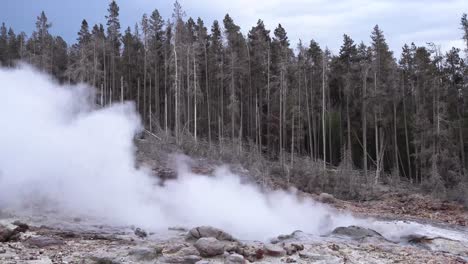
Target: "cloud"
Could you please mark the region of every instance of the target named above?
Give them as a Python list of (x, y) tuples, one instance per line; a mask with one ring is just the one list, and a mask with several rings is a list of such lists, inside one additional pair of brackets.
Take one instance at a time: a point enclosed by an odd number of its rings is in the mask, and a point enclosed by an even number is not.
[(367, 44), (370, 40), (370, 34), (375, 24), (379, 24), (384, 33), (391, 48), (398, 56), (402, 46), (406, 43), (414, 42), (422, 46), (427, 42), (434, 42), (441, 45), (444, 50), (449, 49), (451, 44), (458, 44), (462, 34), (459, 28), (459, 22), (462, 12), (468, 12), (468, 2), (464, 0), (437, 1), (433, 0), (426, 1), (420, 0), (345, 0), (330, 1), (320, 0), (256, 0), (221, 1), (203, 0), (196, 1), (180, 0), (188, 15), (196, 17), (200, 16), (205, 19), (205, 23), (210, 22), (215, 19), (221, 20), (228, 12), (240, 26), (245, 34), (255, 25), (258, 19), (262, 19), (272, 32), (280, 22), (287, 32), (293, 48), (301, 38), (307, 44), (312, 38), (319, 42), (322, 47), (327, 46), (336, 54), (342, 43), (342, 35), (346, 33), (357, 42), (363, 41)]

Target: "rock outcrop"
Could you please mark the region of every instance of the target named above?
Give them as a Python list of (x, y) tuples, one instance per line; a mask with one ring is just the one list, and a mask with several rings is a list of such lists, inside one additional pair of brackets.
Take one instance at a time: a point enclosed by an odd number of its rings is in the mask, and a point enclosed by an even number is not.
[(187, 235), (189, 239), (195, 239), (211, 237), (221, 241), (237, 241), (232, 235), (220, 229), (214, 227), (208, 226), (202, 226), (191, 229)]

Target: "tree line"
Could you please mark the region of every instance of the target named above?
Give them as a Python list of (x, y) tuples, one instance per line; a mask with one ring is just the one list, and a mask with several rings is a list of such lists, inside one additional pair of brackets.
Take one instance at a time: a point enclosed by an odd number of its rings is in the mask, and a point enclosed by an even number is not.
[[(37, 18), (36, 29), (29, 37), (24, 33), (17, 34), (3, 23), (0, 29), (0, 64), (11, 68), (19, 61), (25, 61), (54, 76), (61, 82), (68, 83), (86, 82), (96, 88), (96, 101), (103, 106), (126, 100), (133, 100), (148, 131), (162, 131), (175, 137), (176, 141), (187, 135), (198, 141), (221, 145), (229, 141), (252, 146), (268, 159), (278, 161), (284, 166), (294, 167), (295, 157), (308, 157), (325, 168), (340, 165), (360, 170), (375, 183), (379, 182), (383, 174), (390, 174), (415, 184), (425, 184), (434, 190), (444, 192), (468, 182), (466, 155), (467, 127), (465, 102), (467, 98), (468, 70), (463, 52), (457, 47), (443, 53), (437, 45), (430, 43), (425, 46), (417, 46), (413, 43), (403, 46), (398, 60), (389, 48), (382, 30), (376, 25), (371, 32), (369, 45), (355, 42), (346, 34), (338, 54), (333, 54), (313, 40), (291, 47), (286, 31), (280, 24), (271, 32), (260, 19), (245, 35), (228, 13), (221, 22), (216, 20), (208, 28), (201, 18), (195, 19), (187, 17), (180, 4), (175, 2), (172, 17), (165, 20), (156, 8), (151, 14), (145, 14), (133, 29), (129, 27), (122, 32), (119, 20), (119, 7), (113, 0), (108, 7), (105, 24), (88, 25), (86, 20), (82, 21), (76, 43), (69, 45), (59, 36), (54, 36), (49, 32), (51, 25), (43, 11)], [(461, 35), (468, 51), (468, 21), (465, 13), (461, 19)]]

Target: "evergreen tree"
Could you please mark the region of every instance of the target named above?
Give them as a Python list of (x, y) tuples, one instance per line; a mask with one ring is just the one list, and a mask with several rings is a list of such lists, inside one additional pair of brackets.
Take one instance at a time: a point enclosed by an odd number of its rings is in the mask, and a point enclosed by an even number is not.
[(7, 46), (8, 48), (8, 40), (7, 29), (4, 22), (1, 26), (0, 29), (0, 65), (7, 65), (8, 51)]

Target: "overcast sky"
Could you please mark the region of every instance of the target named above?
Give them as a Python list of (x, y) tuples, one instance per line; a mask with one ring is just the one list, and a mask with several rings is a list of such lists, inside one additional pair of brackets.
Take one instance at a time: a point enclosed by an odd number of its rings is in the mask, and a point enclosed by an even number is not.
[[(468, 12), (468, 0), (292, 0), (179, 0), (188, 16), (201, 17), (209, 27), (214, 19), (222, 20), (225, 14), (229, 13), (237, 24), (241, 26), (243, 33), (247, 33), (261, 18), (272, 32), (279, 22), (287, 32), (294, 48), (300, 39), (305, 43), (309, 43), (310, 39), (315, 39), (322, 47), (327, 46), (336, 54), (342, 42), (342, 36), (345, 32), (357, 42), (363, 41), (368, 44), (370, 33), (375, 24), (379, 24), (392, 50), (399, 56), (403, 44), (414, 42), (418, 45), (423, 45), (427, 42), (434, 42), (446, 50), (453, 46), (464, 47), (461, 39), (460, 20), (462, 13)], [(0, 21), (14, 28), (16, 32), (24, 31), (29, 35), (34, 28), (36, 18), (43, 9), (53, 25), (51, 32), (63, 36), (67, 42), (74, 42), (83, 17), (91, 25), (95, 23), (105, 23), (105, 15), (109, 0), (81, 0), (77, 1), (61, 0), (4, 0), (0, 9)], [(170, 18), (174, 0), (116, 0), (120, 7), (120, 18), (123, 29), (140, 21), (142, 13), (151, 13), (156, 7), (165, 18)]]

